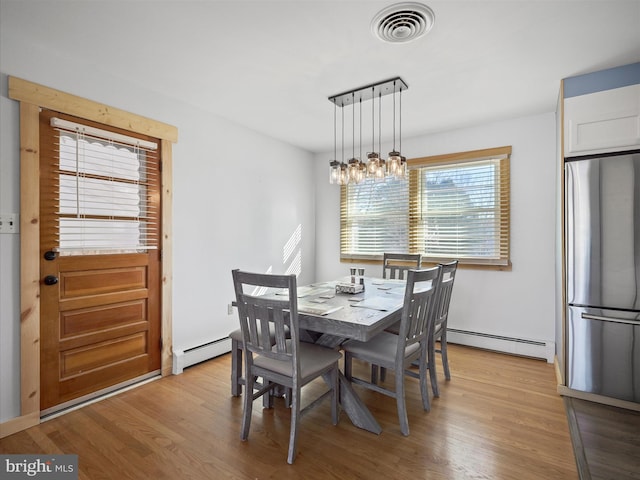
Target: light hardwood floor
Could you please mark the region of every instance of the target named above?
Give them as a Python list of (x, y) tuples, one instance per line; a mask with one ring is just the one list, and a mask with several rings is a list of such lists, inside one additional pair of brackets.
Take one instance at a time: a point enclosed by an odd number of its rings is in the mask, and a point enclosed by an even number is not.
[[(167, 377), (71, 412), (0, 440), (0, 453), (20, 453), (79, 454), (80, 479), (140, 478), (169, 479), (291, 479), (368, 479), (387, 478), (556, 480), (578, 478), (563, 401), (556, 392), (554, 368), (545, 362), (458, 346), (449, 345), (452, 381), (446, 383), (439, 367), (441, 397), (433, 399), (431, 412), (422, 411), (417, 379), (407, 378), (407, 407), (409, 414), (410, 436), (404, 438), (400, 433), (394, 399), (355, 387), (383, 428), (379, 436), (354, 427), (342, 411), (338, 427), (331, 424), (329, 404), (325, 402), (302, 418), (296, 462), (291, 466), (286, 463), (290, 415), (282, 399), (277, 399), (274, 410), (263, 410), (260, 399), (256, 401), (249, 440), (243, 443), (240, 439), (242, 400), (230, 396), (230, 356), (226, 355), (187, 369), (182, 375)], [(354, 370), (364, 375), (366, 366), (354, 361)], [(325, 388), (321, 383), (308, 386), (313, 389)], [(394, 382), (391, 371), (385, 381)]]

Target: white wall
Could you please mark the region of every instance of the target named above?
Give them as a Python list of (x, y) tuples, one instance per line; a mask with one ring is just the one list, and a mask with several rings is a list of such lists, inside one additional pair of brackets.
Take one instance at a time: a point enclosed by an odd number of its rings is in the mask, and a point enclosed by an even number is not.
[[(500, 271), (459, 269), (450, 310), (449, 327), (458, 329), (522, 339), (549, 342), (555, 342), (554, 317), (554, 277), (556, 149), (554, 112), (421, 137), (402, 140), (405, 157), (412, 158), (509, 145), (513, 147), (511, 161), (511, 247), (512, 271)], [(349, 265), (339, 263), (339, 187), (328, 184), (328, 162), (330, 154), (316, 156), (317, 206), (316, 273), (319, 281), (345, 275)], [(366, 265), (367, 270), (377, 269), (381, 275), (381, 266)], [(382, 152), (389, 151), (389, 147), (383, 147)]]
[[(224, 337), (236, 325), (237, 316), (227, 314), (227, 306), (233, 296), (231, 269), (236, 268), (283, 273), (299, 259), (299, 283), (310, 283), (315, 279), (314, 242), (315, 238), (313, 160), (309, 153), (242, 128), (204, 110), (156, 94), (147, 86), (134, 85), (100, 70), (99, 65), (80, 65), (70, 57), (56, 54), (55, 38), (47, 46), (30, 44), (28, 39), (2, 30), (0, 38), (0, 107), (0, 213), (19, 212), (19, 153), (18, 104), (7, 98), (7, 75), (15, 76), (174, 125), (179, 129), (179, 139), (173, 150), (174, 171), (173, 202), (174, 255), (173, 328), (174, 349), (185, 349)], [(0, 423), (19, 415), (19, 235), (0, 235)], [(292, 237), (296, 238), (291, 256), (285, 256), (285, 247)]]

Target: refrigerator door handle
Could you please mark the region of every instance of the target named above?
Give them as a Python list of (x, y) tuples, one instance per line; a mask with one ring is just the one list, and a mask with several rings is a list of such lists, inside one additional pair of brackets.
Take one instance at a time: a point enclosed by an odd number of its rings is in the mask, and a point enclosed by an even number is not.
[(581, 316), (583, 319), (592, 320), (604, 321), (623, 324), (636, 325), (640, 324), (638, 321), (623, 319), (619, 318), (594, 315), (582, 312)]

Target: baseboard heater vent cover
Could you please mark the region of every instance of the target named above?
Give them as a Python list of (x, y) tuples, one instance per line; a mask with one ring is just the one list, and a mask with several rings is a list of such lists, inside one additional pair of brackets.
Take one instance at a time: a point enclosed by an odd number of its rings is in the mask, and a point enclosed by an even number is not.
[(555, 342), (551, 341), (534, 340), (483, 333), (452, 328), (447, 328), (447, 338), (449, 342), (519, 355), (543, 359), (550, 363), (554, 363), (555, 351)]
[(181, 374), (185, 368), (221, 355), (231, 351), (231, 341), (227, 336), (225, 338), (210, 342), (194, 347), (183, 350), (175, 350), (173, 356), (173, 363), (172, 374)]

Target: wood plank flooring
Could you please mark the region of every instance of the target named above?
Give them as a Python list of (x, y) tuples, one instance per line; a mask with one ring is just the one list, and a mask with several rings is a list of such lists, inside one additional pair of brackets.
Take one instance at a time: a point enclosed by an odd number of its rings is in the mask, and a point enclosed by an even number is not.
[[(189, 368), (182, 375), (166, 377), (82, 408), (0, 440), (0, 453), (22, 453), (79, 454), (80, 479), (227, 479), (370, 479), (385, 478), (561, 480), (578, 478), (563, 401), (556, 392), (554, 366), (541, 361), (453, 345), (449, 348), (452, 380), (446, 383), (439, 363), (440, 397), (432, 400), (431, 412), (422, 411), (418, 381), (407, 377), (407, 407), (409, 414), (410, 436), (404, 438), (400, 433), (394, 399), (355, 387), (383, 428), (383, 433), (376, 435), (354, 427), (342, 411), (338, 427), (331, 424), (329, 404), (325, 402), (302, 418), (297, 457), (293, 466), (286, 463), (290, 413), (282, 399), (277, 399), (274, 409), (262, 409), (260, 399), (255, 403), (249, 440), (243, 443), (240, 439), (242, 400), (230, 396), (230, 356), (226, 355)], [(324, 389), (322, 382), (309, 385), (303, 400)], [(354, 370), (365, 376), (366, 366), (354, 361)], [(386, 382), (394, 382), (391, 371)]]

